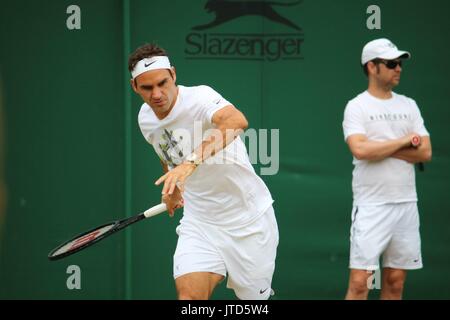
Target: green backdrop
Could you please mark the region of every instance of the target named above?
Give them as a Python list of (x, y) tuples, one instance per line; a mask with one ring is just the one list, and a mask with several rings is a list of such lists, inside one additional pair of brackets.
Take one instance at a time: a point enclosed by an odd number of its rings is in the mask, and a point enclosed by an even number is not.
[[(433, 143), (433, 162), (427, 165), (425, 172), (417, 174), (424, 269), (409, 274), (404, 297), (408, 299), (450, 299), (450, 257), (449, 148), (447, 143), (450, 93), (447, 76), (450, 71), (448, 36), (450, 30), (449, 1), (377, 0), (381, 10), (381, 30), (368, 30), (366, 8), (373, 3), (365, 0), (307, 0), (292, 6), (266, 6), (260, 15), (240, 16), (240, 7), (221, 6), (211, 13), (205, 8), (206, 0), (79, 0), (75, 2), (63, 0), (27, 1), (4, 1), (0, 13), (0, 72), (2, 80), (7, 199), (6, 216), (0, 241), (0, 299), (175, 299), (175, 291), (172, 276), (172, 257), (176, 243), (175, 230), (180, 214), (174, 220), (162, 215), (136, 225), (96, 246), (64, 260), (49, 262), (46, 255), (52, 248), (73, 234), (107, 221), (136, 214), (159, 201), (160, 190), (152, 184), (161, 174), (159, 162), (151, 147), (143, 139), (136, 120), (141, 101), (129, 90), (126, 66), (129, 52), (145, 42), (156, 42), (167, 49), (177, 70), (178, 84), (189, 85), (209, 84), (246, 114), (252, 128), (280, 129), (280, 169), (277, 175), (262, 177), (273, 194), (280, 232), (280, 242), (273, 285), (277, 299), (342, 299), (347, 287), (351, 198), (351, 156), (343, 140), (341, 123), (346, 102), (366, 88), (366, 80), (359, 65), (360, 52), (366, 42), (379, 37), (391, 38), (401, 49), (411, 50), (413, 58), (405, 64), (401, 84), (396, 91), (413, 97), (419, 104)], [(67, 269), (71, 264), (81, 267), (81, 290), (70, 290), (66, 288)], [(81, 30), (68, 30), (66, 8), (74, 3), (81, 8)], [(234, 18), (209, 29), (198, 30), (193, 28), (213, 22), (216, 12)], [(233, 293), (222, 284), (215, 293), (214, 299), (234, 299)], [(276, 21), (271, 9), (303, 30)], [(254, 1), (230, 1), (251, 8), (258, 4)], [(375, 298), (379, 291), (374, 289), (370, 297)]]

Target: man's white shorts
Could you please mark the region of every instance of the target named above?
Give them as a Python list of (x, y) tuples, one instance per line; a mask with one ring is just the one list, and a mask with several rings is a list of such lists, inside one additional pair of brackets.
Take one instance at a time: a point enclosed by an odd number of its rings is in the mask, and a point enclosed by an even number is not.
[(350, 269), (375, 270), (379, 269), (379, 259), (382, 255), (383, 264), (383, 268), (391, 268), (407, 270), (418, 269), (422, 268), (421, 247), (421, 243), (419, 229), (419, 216), (416, 202), (405, 202), (407, 203), (388, 204), (376, 206), (358, 206), (353, 208), (352, 213), (352, 221), (350, 241), (351, 241), (350, 258)]
[(227, 228), (204, 223), (197, 221), (182, 219), (176, 230), (179, 237), (174, 257), (174, 278), (193, 272), (211, 272), (225, 276), (228, 274), (227, 287), (233, 289), (238, 298), (244, 300), (263, 300), (269, 298), (272, 291), (271, 284), (275, 266), (276, 251), (279, 240), (278, 227), (273, 209), (271, 206), (266, 212), (250, 224), (237, 228)]

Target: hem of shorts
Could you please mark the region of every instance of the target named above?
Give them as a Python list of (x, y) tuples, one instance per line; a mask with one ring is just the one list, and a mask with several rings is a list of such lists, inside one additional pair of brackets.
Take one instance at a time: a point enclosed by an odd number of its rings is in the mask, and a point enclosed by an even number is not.
[(416, 203), (418, 202), (418, 198), (414, 198), (416, 199), (403, 199), (392, 201), (371, 202), (369, 203), (353, 202), (353, 207), (362, 206), (362, 207), (367, 206), (377, 206), (393, 204), (410, 203)]
[(258, 296), (258, 298), (253, 298), (255, 297), (245, 299), (239, 296), (233, 288), (227, 286), (227, 288), (233, 290), (236, 296), (239, 300), (269, 300), (269, 299), (272, 295), (271, 296), (271, 291), (268, 290), (269, 292), (263, 295)]
[(224, 277), (226, 277), (226, 272), (222, 273), (223, 272), (213, 271), (210, 269), (191, 269), (193, 270), (188, 270), (188, 271), (177, 274), (173, 274), (173, 278), (176, 279), (181, 276), (191, 273), (200, 272), (207, 272), (214, 273), (220, 275)]
[(389, 268), (403, 270), (418, 270), (423, 268), (423, 264), (420, 264), (412, 266), (404, 266), (389, 264), (384, 265), (383, 263), (383, 268)]
[(375, 271), (380, 269), (379, 264), (375, 269), (373, 265), (369, 266), (352, 265), (349, 265), (349, 269), (363, 270), (370, 271)]

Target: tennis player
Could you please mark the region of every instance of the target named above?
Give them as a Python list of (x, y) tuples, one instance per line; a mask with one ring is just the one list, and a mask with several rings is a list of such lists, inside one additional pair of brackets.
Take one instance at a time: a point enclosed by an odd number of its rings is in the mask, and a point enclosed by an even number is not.
[[(227, 287), (233, 289), (239, 299), (268, 299), (272, 292), (271, 284), (275, 266), (276, 251), (278, 243), (278, 229), (272, 205), (273, 201), (270, 192), (262, 180), (258, 177), (250, 163), (245, 146), (239, 136), (248, 125), (246, 118), (238, 109), (209, 86), (186, 87), (176, 84), (176, 73), (164, 49), (152, 44), (147, 44), (137, 49), (129, 58), (129, 70), (132, 76), (131, 83), (133, 89), (144, 101), (138, 116), (139, 126), (147, 142), (152, 145), (161, 160), (165, 174), (156, 181), (157, 185), (163, 184), (162, 195), (171, 216), (177, 208), (184, 206), (183, 216), (177, 229), (178, 241), (173, 262), (173, 273), (179, 299), (209, 299), (215, 287), (228, 275)], [(208, 130), (214, 133), (208, 135)]]
[(410, 58), (410, 52), (401, 51), (388, 39), (379, 39), (367, 43), (363, 49), (361, 62), (368, 79), (368, 89), (347, 103), (344, 115), (343, 128), (345, 139), (354, 157), (353, 162), (354, 166), (352, 186), (353, 192), (353, 202), (350, 257), (350, 277), (346, 299), (367, 299), (369, 287), (368, 281), (373, 271), (379, 269), (379, 259), (382, 255), (383, 266), (381, 289), (381, 299), (401, 299), (407, 271), (422, 268), (421, 247), (415, 178), (414, 163), (430, 161), (432, 152), (429, 135), (416, 102), (412, 99), (391, 90), (399, 84), (404, 59)]

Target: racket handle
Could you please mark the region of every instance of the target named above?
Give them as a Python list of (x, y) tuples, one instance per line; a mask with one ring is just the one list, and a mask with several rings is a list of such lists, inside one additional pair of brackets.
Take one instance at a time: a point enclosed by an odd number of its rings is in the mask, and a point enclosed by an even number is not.
[(420, 136), (416, 136), (418, 135), (414, 136), (413, 136), (411, 140), (411, 143), (412, 147), (416, 148), (420, 145), (421, 141), (421, 140)]
[(167, 207), (165, 203), (160, 203), (162, 204), (159, 204), (150, 208), (144, 212), (145, 219), (159, 214), (167, 210)]

